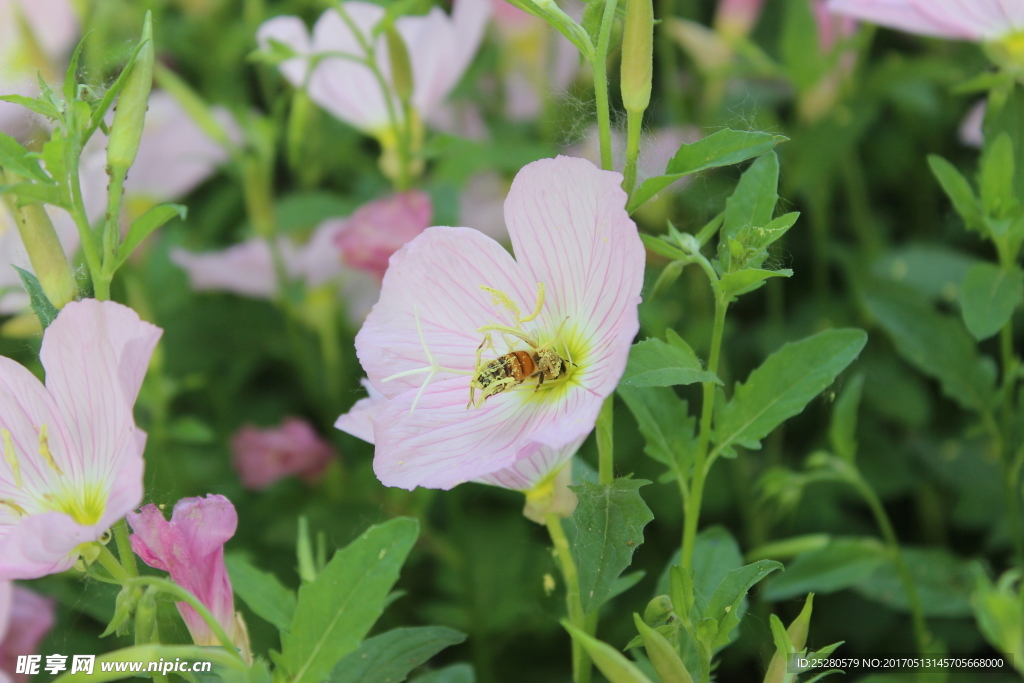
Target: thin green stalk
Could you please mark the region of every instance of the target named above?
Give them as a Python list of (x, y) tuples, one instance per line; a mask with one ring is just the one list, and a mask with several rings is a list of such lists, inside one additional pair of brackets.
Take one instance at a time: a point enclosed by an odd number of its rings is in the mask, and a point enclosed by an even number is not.
[(79, 161), (81, 149), (74, 145), (68, 145), (65, 159), (69, 172), (72, 197), (72, 205), (69, 212), (77, 227), (86, 261), (94, 286), (94, 295), (96, 299), (103, 300), (109, 299), (109, 286), (105, 286), (101, 281), (102, 261), (99, 247), (85, 212), (80, 180), (80, 170)]
[[(563, 529), (561, 517), (556, 513), (545, 514), (545, 520), (566, 585), (567, 610), (570, 621), (573, 625), (592, 635), (596, 629), (596, 619), (588, 619), (583, 611), (577, 570), (568, 541)], [(573, 677), (574, 683), (590, 683), (592, 668), (591, 660), (582, 646), (574, 639), (572, 645)]]
[(107, 547), (101, 545), (100, 553), (97, 559), (99, 562), (110, 574), (117, 582), (122, 583), (128, 581), (130, 578), (122, 565), (119, 561)]
[(853, 484), (870, 508), (884, 538), (908, 599), (916, 642), (920, 654), (928, 653), (932, 638), (928, 630), (921, 600), (915, 582), (902, 554), (898, 538), (882, 503), (873, 490), (858, 472), (853, 480)]
[[(689, 490), (690, 494), (684, 506), (684, 525), (681, 555), (681, 565), (687, 570), (691, 569), (705, 482), (709, 463), (707, 457), (710, 440), (716, 390), (716, 385), (712, 382), (704, 382), (703, 386), (702, 409), (698, 442)], [(725, 319), (729, 303), (723, 295), (715, 294), (715, 313), (708, 367), (709, 372), (717, 374), (724, 331)]]
[(213, 633), (218, 639), (225, 650), (234, 655), (237, 659), (242, 660), (237, 648), (220, 624), (205, 605), (190, 592), (169, 580), (153, 576), (141, 576), (129, 580), (128, 583), (137, 586), (153, 586), (162, 592), (171, 596), (178, 601), (188, 603), (210, 628)]
[(627, 111), (627, 140), (623, 187), (627, 195), (631, 195), (636, 184), (638, 159), (643, 115), (639, 112)]
[(128, 576), (133, 578), (139, 575), (136, 559), (131, 546), (128, 527), (125, 519), (123, 518), (113, 526), (113, 534), (118, 551), (119, 560), (121, 565)]
[(614, 479), (614, 459), (613, 436), (614, 394), (606, 398), (599, 414), (596, 429), (596, 434), (599, 457), (599, 482), (603, 485), (610, 485)]
[(613, 163), (611, 143), (611, 126), (607, 69), (607, 59), (611, 34), (618, 2), (618, 0), (606, 0), (600, 28), (598, 43), (591, 65), (593, 70), (598, 129), (599, 135), (601, 158), (601, 167), (605, 170), (613, 170)]
[(102, 263), (100, 277), (105, 288), (109, 288), (114, 275), (113, 270), (120, 241), (120, 220), (121, 206), (124, 193), (123, 188), (127, 173), (115, 170), (111, 176), (108, 185), (108, 204), (102, 237)]

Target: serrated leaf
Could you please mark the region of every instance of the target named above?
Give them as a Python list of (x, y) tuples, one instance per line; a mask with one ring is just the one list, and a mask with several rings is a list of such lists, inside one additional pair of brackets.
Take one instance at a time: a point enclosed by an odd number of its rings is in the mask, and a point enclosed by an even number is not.
[(932, 171), (957, 212), (963, 219), (968, 229), (982, 231), (984, 227), (980, 205), (972, 187), (966, 178), (949, 162), (943, 158), (936, 155), (929, 155), (928, 161)]
[(235, 594), (258, 616), (275, 626), (280, 631), (290, 631), (297, 602), (295, 592), (281, 584), (277, 577), (270, 573), (264, 572), (255, 567), (242, 556), (230, 554), (225, 557), (225, 561)]
[(438, 626), (398, 628), (366, 640), (354, 651), (337, 663), (330, 677), (330, 683), (402, 683), (411, 671), (426, 662), (442, 650), (465, 641), (466, 635), (452, 629)]
[(714, 286), (728, 296), (735, 297), (753, 290), (766, 280), (773, 277), (791, 277), (794, 272), (788, 268), (776, 271), (751, 268), (724, 274), (719, 281), (715, 282)]
[(30, 272), (12, 264), (13, 268), (17, 271), (24, 286), (29, 295), (31, 308), (39, 319), (42, 329), (45, 330), (57, 317), (59, 310), (50, 302), (36, 276)]
[(781, 563), (770, 560), (761, 560), (730, 571), (720, 583), (703, 613), (704, 619), (714, 619), (719, 625), (718, 631), (713, 641), (708, 644), (712, 649), (723, 646), (729, 642), (731, 632), (739, 623), (742, 615), (740, 605), (751, 588), (772, 572), (784, 568)]
[(820, 594), (832, 593), (853, 587), (870, 578), (887, 559), (887, 550), (876, 538), (835, 538), (825, 547), (800, 554), (786, 568), (784, 573), (773, 578), (764, 588), (764, 596), (767, 600), (776, 601), (786, 600), (812, 592)]
[(977, 263), (969, 269), (961, 286), (960, 297), (962, 315), (968, 330), (979, 341), (986, 339), (998, 333), (1011, 317), (1014, 311), (1024, 300), (1024, 272), (1015, 265), (1006, 270), (992, 263)]
[(857, 357), (867, 341), (867, 334), (858, 329), (836, 329), (822, 332), (800, 341), (786, 344), (749, 375), (746, 383), (737, 385), (733, 398), (719, 411), (715, 423), (715, 441), (718, 449), (727, 449), (736, 444), (749, 448), (759, 448), (761, 440), (785, 420), (800, 413), (811, 400), (832, 383), (839, 374)]
[(26, 180), (32, 180), (43, 183), (51, 183), (52, 180), (41, 167), (36, 157), (33, 155), (12, 137), (0, 131), (0, 166)]
[(607, 485), (584, 483), (570, 488), (577, 495), (578, 505), (571, 518), (577, 529), (572, 548), (578, 571), (581, 600), (584, 611), (589, 613), (600, 607), (607, 599), (617, 579), (631, 563), (634, 551), (644, 542), (643, 529), (653, 519), (653, 515), (640, 495), (639, 489), (650, 481), (620, 478)]
[(725, 243), (745, 227), (764, 227), (772, 222), (778, 195), (779, 164), (777, 155), (772, 151), (754, 161), (743, 174), (733, 194), (727, 199), (724, 222), (720, 237)]
[(124, 241), (119, 248), (114, 270), (120, 267), (137, 247), (154, 231), (176, 217), (184, 220), (187, 215), (187, 207), (179, 204), (165, 203), (152, 207), (132, 223)]
[(363, 638), (382, 613), (384, 603), (399, 574), (401, 568), (418, 535), (419, 525), (415, 519), (399, 518), (371, 527), (364, 534), (337, 553), (313, 582), (300, 588), (291, 633), (282, 634), (282, 659), (293, 683), (322, 683), (340, 659), (356, 649)]
[(995, 371), (991, 361), (980, 356), (974, 340), (969, 336), (962, 323), (950, 315), (937, 312), (930, 303), (911, 290), (889, 283), (884, 286), (870, 286), (865, 289), (865, 300), (868, 309), (893, 341), (899, 354), (926, 375), (939, 380), (945, 394), (968, 410), (984, 411), (992, 404), (995, 389)]
[(52, 103), (45, 100), (18, 95), (5, 95), (0, 97), (0, 101), (3, 101), (19, 105), (51, 120), (56, 120), (60, 118), (60, 113)]
[(779, 136), (763, 132), (725, 129), (716, 132), (692, 144), (683, 144), (669, 162), (664, 175), (648, 178), (635, 190), (628, 203), (627, 210), (631, 213), (675, 181), (685, 176), (712, 168), (736, 164), (770, 151), (778, 144), (787, 140), (784, 136)]
[(684, 347), (667, 343), (657, 338), (652, 338), (639, 342), (631, 347), (628, 362), (619, 385), (627, 388), (648, 387), (660, 387), (689, 384), (699, 382), (722, 383), (713, 373), (704, 370), (702, 363), (688, 346)]
[(696, 418), (689, 414), (687, 403), (678, 397), (670, 387), (654, 387), (639, 389), (620, 387), (618, 392), (633, 414), (645, 441), (645, 454), (666, 465), (674, 472), (686, 472), (692, 459), (692, 449), (695, 444), (695, 432)]

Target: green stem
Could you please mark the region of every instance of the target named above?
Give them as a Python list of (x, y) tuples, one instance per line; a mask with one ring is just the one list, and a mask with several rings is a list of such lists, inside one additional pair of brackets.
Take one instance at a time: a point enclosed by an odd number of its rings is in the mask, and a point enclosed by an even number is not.
[(607, 69), (607, 59), (611, 33), (614, 21), (618, 0), (605, 0), (605, 5), (601, 23), (597, 47), (591, 63), (593, 71), (602, 169), (607, 170), (613, 170), (613, 161), (611, 143), (611, 126)]
[[(566, 585), (567, 612), (571, 623), (591, 635), (596, 631), (596, 618), (590, 619), (583, 613), (577, 570), (566, 535), (562, 526), (562, 518), (556, 513), (545, 514), (545, 520)], [(573, 678), (574, 683), (590, 683), (592, 669), (591, 660), (582, 646), (574, 640), (572, 644)]]
[(102, 282), (102, 261), (99, 247), (85, 212), (83, 196), (81, 190), (79, 161), (81, 149), (74, 145), (68, 145), (65, 159), (69, 173), (72, 198), (72, 205), (69, 212), (77, 227), (87, 265), (93, 282), (95, 298), (101, 300), (109, 299), (109, 285)]
[(129, 580), (132, 585), (141, 586), (154, 586), (160, 591), (173, 597), (178, 601), (188, 603), (210, 628), (225, 650), (232, 654), (240, 661), (244, 661), (231, 639), (220, 624), (205, 605), (190, 592), (169, 580), (152, 576), (141, 576)]
[[(684, 525), (681, 556), (681, 565), (687, 570), (691, 569), (705, 482), (710, 463), (707, 457), (710, 442), (716, 387), (714, 382), (704, 382), (703, 386), (702, 409), (698, 442), (689, 491), (689, 498), (684, 505)], [(717, 374), (724, 331), (725, 319), (729, 303), (723, 295), (715, 293), (715, 313), (708, 367), (709, 371)]]
[(120, 220), (121, 206), (124, 192), (123, 188), (127, 173), (127, 169), (112, 169), (108, 186), (108, 205), (106, 213), (102, 238), (102, 263), (100, 277), (104, 287), (109, 289), (114, 274), (113, 270), (117, 257), (117, 253), (120, 242)]
[(106, 546), (101, 546), (100, 554), (97, 559), (116, 581), (123, 583), (131, 579), (130, 578), (124, 567)]
[(599, 414), (596, 429), (596, 434), (599, 457), (599, 482), (603, 485), (610, 485), (614, 479), (613, 419), (614, 415), (614, 393), (606, 398)]
[(914, 579), (902, 553), (899, 542), (890, 519), (877, 495), (858, 472), (851, 481), (870, 508), (884, 538), (908, 599), (915, 637), (919, 653), (926, 654), (929, 650), (931, 639), (924, 614), (923, 607)]
[(139, 576), (138, 569), (134, 552), (131, 546), (128, 527), (125, 519), (123, 518), (113, 526), (113, 533), (118, 552), (120, 563), (127, 575), (133, 578)]
[(637, 179), (637, 164), (639, 152), (643, 112), (627, 111), (627, 135), (626, 158), (624, 172), (623, 188), (628, 196), (632, 194)]

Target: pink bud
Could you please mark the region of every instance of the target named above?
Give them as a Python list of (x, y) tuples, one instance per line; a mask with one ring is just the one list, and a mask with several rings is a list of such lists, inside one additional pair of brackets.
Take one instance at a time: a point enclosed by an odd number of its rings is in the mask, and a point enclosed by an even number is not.
[(714, 24), (717, 30), (729, 38), (744, 38), (750, 35), (760, 16), (764, 0), (720, 0), (715, 17)]
[(245, 487), (258, 490), (265, 489), (277, 481), (290, 475), (298, 475), (309, 483), (321, 475), (335, 454), (331, 445), (319, 437), (311, 425), (302, 419), (288, 418), (278, 427), (262, 429), (247, 425), (235, 433), (231, 443), (234, 465)]
[[(129, 513), (126, 517), (134, 533), (130, 537), (132, 548), (147, 565), (169, 573), (173, 581), (190, 592), (207, 608), (234, 643), (248, 656), (248, 637), (243, 623), (235, 615), (232, 588), (225, 564), (223, 546), (235, 533), (238, 519), (235, 509), (228, 499), (219, 495), (181, 499), (175, 504), (171, 520), (167, 521), (159, 508), (151, 503), (136, 513)], [(179, 601), (177, 607), (196, 645), (220, 645), (219, 641), (209, 626), (190, 605)]]
[(335, 238), (335, 244), (341, 250), (343, 259), (349, 266), (374, 273), (383, 278), (392, 254), (427, 228), (432, 216), (432, 204), (429, 196), (420, 191), (407, 191), (363, 205), (342, 225)]
[(55, 620), (53, 601), (27, 589), (22, 588), (9, 582), (0, 582), (0, 680), (4, 680), (5, 676), (15, 683), (27, 683), (29, 677), (24, 674), (15, 674), (17, 658), (19, 656), (36, 654), (42, 640), (53, 627)]

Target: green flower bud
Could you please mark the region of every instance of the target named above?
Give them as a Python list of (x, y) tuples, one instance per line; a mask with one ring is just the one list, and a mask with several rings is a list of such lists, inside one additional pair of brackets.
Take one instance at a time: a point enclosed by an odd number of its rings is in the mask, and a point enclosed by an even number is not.
[(643, 637), (646, 653), (661, 680), (676, 683), (693, 683), (693, 679), (687, 670), (678, 653), (671, 643), (660, 633), (646, 624), (638, 615), (634, 613), (634, 620), (639, 633)]
[(629, 0), (627, 4), (622, 47), (621, 68), (621, 96), (626, 111), (642, 113), (649, 105), (652, 88), (653, 64), (653, 33), (654, 21), (652, 0)]
[(107, 150), (107, 167), (126, 173), (136, 158), (143, 131), (149, 96), (152, 86), (155, 58), (152, 29), (152, 14), (147, 11), (141, 39), (142, 44), (131, 66), (131, 70), (124, 84), (119, 96)]
[(651, 600), (646, 607), (643, 618), (644, 622), (650, 626), (657, 626), (666, 623), (673, 614), (673, 606), (671, 598), (667, 595), (660, 595)]
[(404, 40), (392, 23), (388, 23), (385, 31), (391, 74), (395, 93), (403, 103), (409, 102), (412, 96), (414, 85), (413, 74), (409, 54)]

